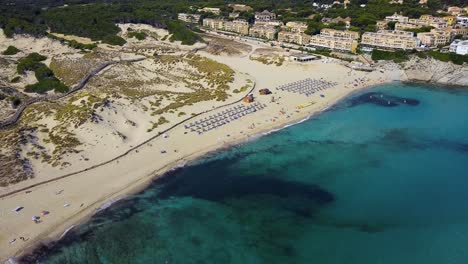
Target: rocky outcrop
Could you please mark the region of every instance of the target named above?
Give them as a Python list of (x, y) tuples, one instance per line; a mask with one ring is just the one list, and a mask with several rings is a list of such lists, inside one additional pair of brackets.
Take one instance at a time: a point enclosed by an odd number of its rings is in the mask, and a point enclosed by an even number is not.
[(465, 86), (468, 87), (468, 64), (458, 65), (448, 62), (443, 62), (431, 58), (425, 59), (414, 57), (410, 60), (401, 64), (399, 68), (402, 70), (402, 81), (423, 82), (427, 82), (436, 84), (447, 85)]

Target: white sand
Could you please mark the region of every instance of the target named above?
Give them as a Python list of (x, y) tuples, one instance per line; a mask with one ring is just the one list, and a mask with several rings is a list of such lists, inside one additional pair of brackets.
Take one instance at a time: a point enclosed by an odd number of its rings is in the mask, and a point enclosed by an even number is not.
[[(281, 67), (265, 65), (259, 62), (249, 60), (248, 56), (241, 57), (216, 56), (201, 52), (200, 54), (226, 64), (238, 72), (249, 74), (257, 84), (254, 93), (257, 101), (267, 105), (265, 109), (201, 135), (189, 132), (181, 125), (168, 132), (169, 138), (157, 138), (113, 162), (54, 182), (29, 189), (30, 193), (21, 192), (7, 197), (0, 200), (0, 260), (5, 260), (9, 257), (17, 256), (27, 251), (40, 242), (58, 237), (70, 226), (86, 219), (107, 201), (144, 188), (153, 178), (161, 175), (172, 168), (214, 150), (236, 144), (261, 133), (301, 120), (330, 106), (362, 86), (355, 88), (346, 88), (355, 78), (366, 77), (369, 81), (364, 85), (372, 85), (388, 81), (387, 75), (377, 72), (368, 73), (352, 71), (342, 65), (317, 61), (304, 64), (286, 62)], [(321, 98), (318, 93), (310, 97), (274, 90), (276, 86), (307, 78), (313, 78), (339, 82), (338, 86), (322, 92), (325, 98)], [(110, 147), (96, 149), (86, 154), (91, 161), (109, 159), (123, 153), (124, 149), (117, 148), (122, 144), (118, 137), (100, 136), (106, 134), (101, 130), (88, 123), (90, 133), (81, 137), (99, 136), (97, 140), (105, 142)], [(107, 120), (114, 120), (116, 124), (121, 124), (125, 118), (138, 122), (142, 117), (137, 108), (131, 116), (124, 109), (132, 106), (116, 104), (115, 107), (126, 115), (106, 116)], [(134, 145), (146, 139), (141, 132), (146, 128), (120, 127), (118, 131), (123, 131)], [(37, 178), (46, 179), (50, 175), (58, 176), (65, 173), (46, 166), (36, 169)], [(31, 221), (32, 215), (40, 215), (42, 210), (50, 211), (50, 215), (44, 216), (41, 223), (36, 224)], [(82, 163), (77, 161), (65, 170), (74, 171), (84, 168)], [(273, 91), (273, 95), (258, 96), (258, 89), (267, 88)], [(11, 190), (31, 183), (27, 182), (13, 187), (1, 189), (0, 193), (5, 193)], [(296, 106), (309, 102), (316, 103), (297, 112)], [(205, 102), (201, 108), (210, 109), (215, 103)], [(18, 206), (25, 206), (18, 214), (11, 211)], [(20, 236), (30, 239), (25, 242), (19, 239)], [(271, 96), (277, 98), (276, 102), (271, 103)], [(16, 239), (16, 243), (8, 244), (12, 239)], [(254, 129), (249, 128), (252, 123), (256, 124)], [(174, 116), (171, 124), (177, 123)], [(286, 114), (280, 114), (283, 109)], [(71, 205), (64, 208), (64, 204)]]

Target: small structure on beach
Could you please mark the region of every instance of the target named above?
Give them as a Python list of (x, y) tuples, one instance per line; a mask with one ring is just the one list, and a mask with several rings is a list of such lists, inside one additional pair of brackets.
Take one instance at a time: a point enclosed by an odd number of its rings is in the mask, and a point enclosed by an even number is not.
[(260, 89), (259, 92), (260, 95), (266, 95), (271, 94), (271, 91), (269, 89), (265, 88), (264, 89)]
[(254, 97), (253, 94), (249, 94), (248, 96), (244, 97), (243, 102), (246, 103), (252, 103), (254, 101)]
[(289, 56), (290, 61), (302, 62), (306, 62), (315, 60), (319, 57), (310, 54), (304, 53), (300, 53), (296, 54), (293, 54)]

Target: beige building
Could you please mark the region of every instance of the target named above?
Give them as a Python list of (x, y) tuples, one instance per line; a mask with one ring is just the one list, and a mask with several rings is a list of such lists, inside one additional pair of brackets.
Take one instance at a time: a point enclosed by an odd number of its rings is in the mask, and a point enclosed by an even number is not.
[(213, 8), (209, 7), (205, 7), (201, 9), (198, 9), (198, 12), (212, 13), (218, 15), (222, 14), (221, 13), (221, 12), (220, 8)]
[(337, 24), (341, 22), (345, 23), (347, 30), (351, 25), (351, 21), (353, 20), (349, 17), (343, 18), (339, 16), (340, 17), (334, 18), (326, 18), (326, 17), (321, 20), (325, 25), (333, 24)]
[(387, 16), (385, 19), (385, 21), (390, 22), (394, 22), (407, 23), (409, 21), (409, 17), (403, 16), (396, 13), (395, 13), (391, 16)]
[(359, 43), (355, 40), (350, 38), (342, 38), (324, 35), (319, 34), (321, 35), (315, 35), (311, 36), (310, 40), (309, 45), (316, 47), (326, 48), (328, 49), (344, 51), (355, 52)]
[(463, 9), (459, 7), (455, 6), (451, 6), (453, 7), (448, 7), (447, 12), (452, 15), (456, 16), (463, 13)]
[(192, 14), (180, 13), (178, 15), (178, 20), (180, 20), (187, 23), (191, 23), (196, 24), (200, 21), (201, 15), (196, 14)]
[(204, 27), (216, 30), (222, 30), (224, 27), (225, 20), (217, 19), (216, 19), (207, 18), (203, 20), (203, 25)]
[(280, 31), (278, 34), (278, 42), (289, 43), (293, 43), (301, 45), (309, 44), (311, 36), (304, 33), (298, 33), (287, 31)]
[(307, 23), (303, 22), (291, 21), (292, 22), (287, 22), (285, 26), (281, 29), (283, 30), (292, 32), (297, 33), (303, 33), (307, 30), (308, 26)]
[(376, 22), (376, 26), (377, 30), (383, 30), (388, 29), (388, 21), (382, 20)]
[(429, 32), (417, 33), (417, 37), (420, 41), (421, 45), (423, 45), (427, 47), (435, 47), (443, 45), (450, 43), (451, 39), (451, 32), (446, 30), (438, 29), (433, 29)]
[(323, 28), (320, 33), (321, 35), (328, 36), (336, 37), (340, 38), (355, 39), (355, 40), (359, 39), (359, 34), (358, 32), (345, 30), (346, 31), (341, 30), (337, 30), (328, 28)]
[(248, 35), (249, 33), (249, 24), (247, 21), (243, 20), (236, 20), (232, 21), (227, 21), (224, 23), (223, 30), (228, 31), (235, 32), (244, 35)]
[(261, 38), (265, 38), (266, 39), (271, 40), (275, 39), (275, 36), (278, 31), (276, 27), (274, 26), (268, 25), (264, 25), (254, 24), (249, 30), (249, 35), (253, 37)]
[(381, 30), (376, 33), (374, 32), (366, 32), (362, 35), (361, 44), (364, 46), (386, 49), (395, 49), (410, 50), (415, 48), (419, 46), (419, 40), (413, 36), (413, 32), (401, 31)]
[(276, 14), (268, 11), (269, 10), (265, 10), (261, 12), (256, 12), (255, 15), (255, 20), (261, 20), (265, 21), (274, 20), (276, 19)]
[(417, 29), (422, 27), (422, 25), (418, 25), (409, 23), (399, 23), (399, 22), (395, 24), (395, 30), (401, 31), (409, 29)]
[(233, 9), (234, 12), (246, 12), (253, 11), (253, 8), (247, 5), (239, 4), (232, 4), (228, 5)]

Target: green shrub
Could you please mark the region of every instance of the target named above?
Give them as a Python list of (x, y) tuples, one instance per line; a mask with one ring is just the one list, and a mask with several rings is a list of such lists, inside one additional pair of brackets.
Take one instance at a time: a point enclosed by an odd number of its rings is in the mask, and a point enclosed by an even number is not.
[(18, 53), (19, 52), (21, 51), (17, 48), (13, 46), (8, 46), (6, 50), (1, 54), (6, 55), (14, 55)]
[(185, 24), (180, 22), (181, 21), (169, 21), (167, 24), (169, 32), (173, 35), (170, 37), (170, 41), (181, 41), (183, 45), (192, 45), (201, 40), (200, 36), (195, 33), (188, 28)]
[(468, 63), (468, 55), (461, 55), (453, 53), (443, 53), (436, 51), (429, 51), (428, 54), (430, 56), (437, 60), (443, 61), (446, 62), (451, 62), (458, 65), (463, 65), (464, 63)]
[(143, 32), (130, 32), (126, 35), (130, 38), (135, 38), (139, 40), (144, 40), (147, 36), (147, 34)]
[(125, 44), (127, 42), (124, 39), (118, 36), (114, 35), (107, 35), (101, 39), (105, 43), (112, 45), (117, 45), (121, 46)]
[(40, 80), (40, 81), (36, 83), (31, 85), (27, 85), (25, 89), (25, 92), (32, 93), (30, 92), (39, 93), (44, 93), (51, 90), (62, 93), (66, 92), (70, 89), (69, 88), (54, 77), (53, 79), (48, 79)]
[(392, 60), (397, 63), (399, 63), (408, 60), (408, 56), (406, 52), (404, 51), (386, 51), (375, 49), (372, 52), (372, 60), (376, 61), (379, 60)]
[(10, 82), (13, 83), (18, 83), (21, 79), (21, 77), (19, 76), (14, 77)]

